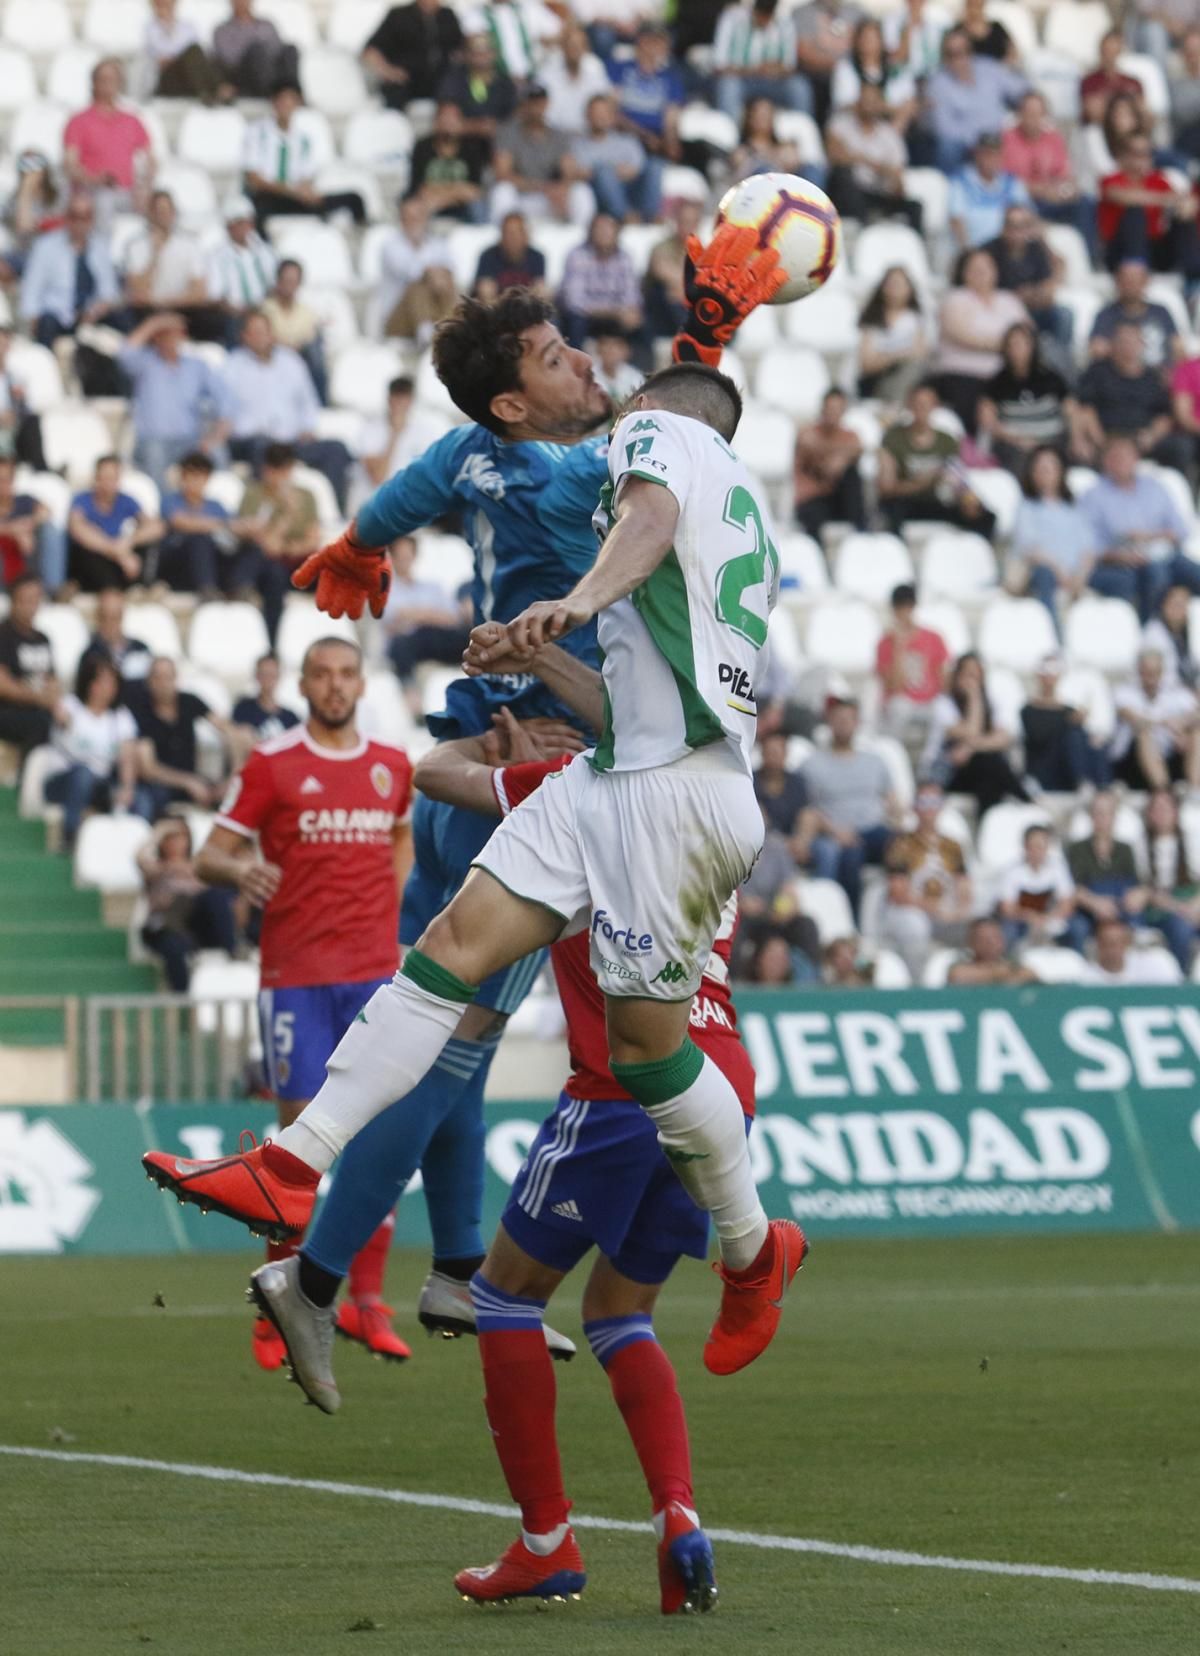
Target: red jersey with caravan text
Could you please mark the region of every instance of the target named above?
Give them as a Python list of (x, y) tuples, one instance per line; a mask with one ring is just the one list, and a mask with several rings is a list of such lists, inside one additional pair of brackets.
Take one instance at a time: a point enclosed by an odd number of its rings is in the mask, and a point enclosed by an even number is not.
[[(604, 999), (590, 964), (589, 933), (581, 932), (552, 945), (550, 957), (566, 1019), (571, 1072), (565, 1088), (570, 1096), (588, 1100), (629, 1099), (631, 1095), (617, 1083), (610, 1071)], [(729, 963), (737, 917), (736, 896), (729, 900), (691, 1012), (690, 1033), (695, 1044), (716, 1063), (734, 1088), (747, 1118), (755, 1113), (755, 1071), (740, 1037), (729, 984)], [(511, 765), (493, 772), (493, 788), (502, 814), (506, 815), (538, 788), (544, 779), (564, 768), (565, 758)]]
[(397, 969), (399, 902), (394, 846), (395, 825), (406, 819), (410, 808), (412, 767), (404, 750), (366, 738), (347, 751), (318, 746), (302, 725), (258, 746), (230, 787), (216, 820), (219, 825), (246, 835), (258, 835), (263, 858), (284, 871), (278, 893), (264, 908), (261, 936), (261, 980), (264, 988), (310, 987), (386, 978)]

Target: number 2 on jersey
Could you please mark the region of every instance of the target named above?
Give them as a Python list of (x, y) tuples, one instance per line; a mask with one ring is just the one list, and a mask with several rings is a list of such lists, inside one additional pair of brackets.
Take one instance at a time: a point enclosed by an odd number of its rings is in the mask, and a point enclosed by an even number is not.
[[(716, 612), (719, 620), (741, 635), (756, 649), (761, 649), (767, 640), (770, 593), (779, 572), (779, 556), (766, 531), (758, 505), (751, 493), (742, 485), (736, 485), (728, 492), (723, 509), (723, 520), (741, 530), (743, 534), (754, 533), (754, 547), (732, 558), (721, 567), (716, 579)], [(745, 592), (756, 586), (764, 586), (768, 595), (763, 604), (763, 612), (750, 608), (745, 601)]]

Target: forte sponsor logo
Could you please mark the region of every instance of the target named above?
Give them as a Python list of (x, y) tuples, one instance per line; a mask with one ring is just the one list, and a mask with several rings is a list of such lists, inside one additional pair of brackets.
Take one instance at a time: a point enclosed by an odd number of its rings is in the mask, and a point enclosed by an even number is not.
[(593, 913), (591, 928), (592, 934), (612, 943), (626, 953), (640, 955), (651, 953), (653, 947), (653, 936), (648, 933), (637, 934), (633, 926), (619, 926), (611, 920), (605, 910), (599, 909)]

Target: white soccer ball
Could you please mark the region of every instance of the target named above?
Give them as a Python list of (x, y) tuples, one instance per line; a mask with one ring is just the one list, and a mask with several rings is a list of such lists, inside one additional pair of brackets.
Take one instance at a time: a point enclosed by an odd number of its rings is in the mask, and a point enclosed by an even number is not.
[(760, 173), (733, 186), (719, 202), (716, 222), (756, 228), (761, 246), (774, 246), (789, 279), (770, 302), (777, 305), (793, 302), (815, 291), (829, 278), (840, 256), (842, 240), (840, 215), (826, 194), (812, 182), (798, 176), (779, 173)]

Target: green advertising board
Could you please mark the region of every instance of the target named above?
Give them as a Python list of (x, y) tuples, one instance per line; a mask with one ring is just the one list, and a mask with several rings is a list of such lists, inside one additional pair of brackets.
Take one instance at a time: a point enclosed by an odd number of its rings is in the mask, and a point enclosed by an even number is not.
[[(1115, 991), (1033, 987), (1018, 991), (806, 993), (747, 993), (738, 997), (741, 1025), (758, 1073), (758, 1123), (750, 1139), (755, 1169), (768, 1212), (794, 1215), (817, 1237), (1197, 1227), (1200, 1219), (1200, 993), (1190, 988)], [(260, 1103), (0, 1109), (0, 1253), (143, 1253), (244, 1247), (245, 1231), (227, 1220), (179, 1205), (144, 1182), (138, 1158), (150, 1145), (191, 1156), (215, 1156), (235, 1149), (240, 1128), (269, 1131), (272, 1113)], [(486, 1227), (490, 1228), (550, 1101), (488, 1106)], [(423, 1245), (429, 1240), (423, 1203), (412, 1193), (400, 1208), (397, 1243)]]

